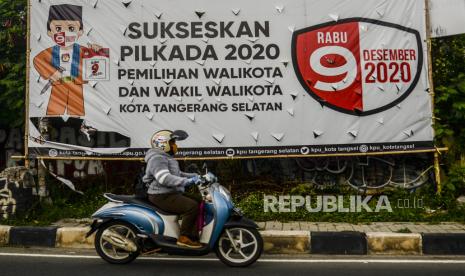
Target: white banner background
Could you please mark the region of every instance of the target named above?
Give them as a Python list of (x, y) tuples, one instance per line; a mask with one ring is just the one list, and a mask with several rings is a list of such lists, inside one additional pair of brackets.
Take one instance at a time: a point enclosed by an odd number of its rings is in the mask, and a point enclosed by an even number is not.
[[(100, 81), (94, 86), (84, 83), (85, 122), (100, 131), (116, 132), (131, 138), (130, 149), (146, 149), (154, 132), (163, 129), (181, 129), (189, 132), (190, 138), (180, 143), (181, 147), (193, 149), (219, 149), (236, 148), (235, 155), (257, 155), (329, 153), (366, 151), (366, 147), (346, 149), (315, 149), (323, 145), (352, 145), (431, 142), (433, 138), (430, 95), (426, 92), (428, 88), (424, 6), (423, 1), (411, 0), (330, 0), (293, 0), (271, 1), (267, 0), (207, 1), (172, 0), (168, 1), (134, 0), (127, 8), (118, 0), (98, 1), (94, 9), (94, 1), (31, 1), (31, 45), (30, 98), (29, 111), (30, 117), (45, 117), (50, 91), (39, 95), (47, 80), (37, 80), (39, 76), (33, 65), (33, 59), (39, 52), (54, 45), (47, 33), (47, 21), (50, 4), (70, 4), (83, 6), (84, 35), (76, 42), (82, 45), (93, 43), (110, 49), (110, 81)], [(420, 79), (411, 94), (397, 106), (376, 114), (365, 116), (355, 116), (324, 107), (307, 93), (298, 80), (293, 68), (291, 52), (292, 30), (298, 30), (319, 24), (353, 17), (359, 17), (393, 23), (417, 30), (421, 35), (424, 58)], [(131, 22), (148, 22), (150, 26), (154, 22), (192, 22), (247, 21), (252, 27), (254, 20), (261, 23), (269, 21), (270, 37), (260, 36), (255, 42), (250, 37), (230, 38), (213, 37), (205, 41), (201, 38), (135, 39), (128, 38), (129, 30), (123, 31)], [(204, 78), (203, 68), (223, 68), (277, 67), (284, 77), (236, 79), (223, 78), (220, 85), (231, 87), (245, 85), (270, 85), (279, 86), (284, 94), (271, 96), (254, 96), (253, 100), (245, 96), (228, 96), (208, 97), (205, 86), (217, 86), (214, 80)], [(173, 79), (169, 87), (196, 86), (202, 95), (201, 101), (196, 97), (155, 97), (153, 87), (168, 87), (163, 80), (137, 80), (131, 85), (127, 78), (118, 79), (118, 70), (131, 68), (151, 69), (182, 68), (198, 68), (199, 79)], [(209, 44), (214, 47), (219, 60), (193, 61), (158, 61), (154, 64), (148, 61), (135, 61), (133, 55), (117, 66), (114, 61), (120, 59), (122, 45), (133, 46), (147, 45), (147, 55), (152, 56), (151, 47), (166, 45), (165, 55), (169, 56), (172, 45), (196, 45), (203, 49)], [(272, 60), (223, 60), (229, 51), (224, 47), (228, 44), (266, 45), (275, 44), (280, 48), (279, 58)], [(118, 153), (127, 148), (101, 149), (52, 142), (40, 143), (30, 140), (28, 145), (43, 155), (80, 155), (74, 151), (47, 151), (51, 148), (66, 150), (82, 150), (83, 154), (100, 153), (104, 155)], [(225, 103), (228, 107), (228, 112), (182, 112), (170, 113), (154, 111), (153, 104), (214, 104)], [(119, 96), (118, 87), (150, 87), (150, 97), (134, 97), (132, 104), (148, 104), (150, 112), (128, 113), (120, 112), (121, 105), (131, 104), (131, 98)], [(251, 104), (260, 102), (281, 103), (282, 111), (253, 111), (254, 119), (250, 121), (242, 110), (235, 112), (230, 109), (233, 103)], [(404, 45), (410, 48), (415, 42), (407, 36), (385, 37), (371, 33), (369, 43), (374, 50), (391, 45)], [(308, 147), (298, 153), (290, 151), (274, 152), (237, 152), (238, 148), (288, 147), (286, 146)], [(187, 156), (226, 156), (225, 152), (221, 151), (214, 154), (186, 152)], [(395, 84), (390, 84), (383, 89), (372, 93), (395, 93)], [(39, 130), (31, 122), (29, 134), (33, 137), (39, 137)], [(127, 157), (136, 157), (144, 154), (140, 152), (120, 155)], [(409, 146), (389, 149), (412, 150), (419, 148)], [(367, 151), (389, 151), (380, 147)], [(206, 12), (200, 19), (195, 11)], [(224, 138), (220, 144), (213, 136)], [(284, 66), (283, 62), (289, 62), (288, 67)], [(253, 138), (258, 132), (258, 140)], [(236, 31), (237, 25), (230, 29)], [(291, 95), (297, 95), (295, 101)]]
[(430, 13), (432, 33), (432, 37), (440, 37), (461, 34), (465, 33), (465, 0), (430, 0)]

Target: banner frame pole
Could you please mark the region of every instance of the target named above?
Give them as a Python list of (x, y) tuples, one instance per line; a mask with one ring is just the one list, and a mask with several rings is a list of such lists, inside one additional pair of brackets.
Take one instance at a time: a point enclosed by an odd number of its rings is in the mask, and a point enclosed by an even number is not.
[(31, 0), (27, 0), (27, 20), (26, 43), (26, 74), (25, 97), (25, 118), (24, 125), (25, 123), (24, 142), (24, 153), (25, 161), (24, 163), (25, 167), (29, 169), (30, 165), (28, 144), (29, 138), (29, 93), (30, 71), (30, 37), (31, 15)]
[[(438, 148), (421, 150), (405, 151), (380, 152), (364, 153), (357, 153), (335, 154), (326, 154), (292, 155), (277, 155), (255, 156), (233, 156), (229, 157), (225, 156), (217, 157), (177, 157), (174, 159), (186, 161), (211, 160), (229, 160), (252, 159), (259, 159), (288, 158), (308, 158), (331, 157), (344, 157), (367, 156), (394, 155), (402, 155), (418, 153), (436, 153), (446, 151), (449, 149), (445, 147), (443, 148)], [(75, 157), (71, 156), (67, 157), (58, 157), (38, 156), (37, 159), (50, 160), (82, 160), (80, 161), (89, 160), (114, 161), (144, 161), (144, 157), (135, 158), (101, 157)], [(22, 156), (13, 156), (10, 158), (17, 159), (22, 159), (26, 157)]]
[[(431, 28), (430, 5), (430, 0), (425, 0), (425, 17), (426, 37), (426, 41), (428, 56), (428, 72), (429, 92), (431, 99), (432, 120), (433, 130), (433, 137), (435, 137), (435, 132), (434, 127), (436, 119), (435, 114), (435, 93), (433, 77), (432, 50), (432, 39), (431, 34), (432, 30)], [(439, 156), (440, 152), (438, 151), (434, 153), (434, 158), (435, 178), (437, 194), (441, 194), (442, 189), (441, 176), (440, 160)]]

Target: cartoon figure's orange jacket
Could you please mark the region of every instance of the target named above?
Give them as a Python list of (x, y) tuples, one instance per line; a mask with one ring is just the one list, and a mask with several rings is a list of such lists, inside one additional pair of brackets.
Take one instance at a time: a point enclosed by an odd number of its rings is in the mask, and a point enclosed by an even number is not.
[[(82, 74), (83, 54), (87, 48), (79, 45), (75, 49), (75, 50), (79, 49), (79, 72), (77, 77), (70, 77), (64, 80), (55, 81), (52, 85), (51, 93), (47, 109), (47, 115), (64, 115), (66, 111), (68, 115), (77, 116), (85, 116), (84, 106), (83, 89), (83, 84), (88, 83), (82, 79)], [(47, 80), (58, 70), (53, 65), (52, 58), (53, 46), (42, 51), (34, 58), (33, 63), (35, 68), (43, 79)]]

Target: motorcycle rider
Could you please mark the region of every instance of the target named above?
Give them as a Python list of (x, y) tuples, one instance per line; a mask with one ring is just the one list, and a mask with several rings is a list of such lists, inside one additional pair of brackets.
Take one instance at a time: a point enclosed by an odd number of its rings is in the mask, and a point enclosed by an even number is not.
[(173, 158), (177, 151), (176, 139), (179, 137), (169, 130), (162, 130), (155, 133), (152, 137), (151, 142), (152, 148), (148, 150), (145, 156), (145, 160), (147, 164), (143, 181), (150, 184), (149, 188), (147, 192), (149, 201), (157, 207), (170, 213), (181, 215), (182, 221), (180, 232), (180, 236), (176, 245), (192, 248), (199, 248), (203, 246), (198, 242), (199, 236), (196, 225), (196, 221), (199, 210), (197, 201), (184, 195), (185, 188), (198, 183), (200, 179), (199, 175), (192, 173), (185, 173), (180, 170), (178, 162)]

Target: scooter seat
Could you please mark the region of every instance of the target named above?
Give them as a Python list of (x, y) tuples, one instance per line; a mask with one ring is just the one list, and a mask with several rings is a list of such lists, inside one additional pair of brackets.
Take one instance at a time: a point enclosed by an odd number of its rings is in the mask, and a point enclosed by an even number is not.
[(105, 193), (105, 197), (109, 198), (108, 199), (121, 202), (131, 204), (142, 206), (147, 208), (152, 209), (158, 213), (168, 216), (176, 216), (177, 214), (170, 213), (160, 209), (153, 205), (148, 199), (144, 198), (139, 198), (133, 195), (117, 195), (109, 193)]

